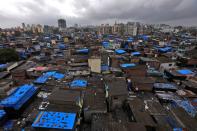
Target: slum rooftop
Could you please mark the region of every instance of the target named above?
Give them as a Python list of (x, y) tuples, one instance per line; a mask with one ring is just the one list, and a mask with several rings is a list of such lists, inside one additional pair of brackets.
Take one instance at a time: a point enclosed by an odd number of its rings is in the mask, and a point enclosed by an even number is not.
[(197, 62), (196, 49), (197, 49), (195, 41), (188, 44), (190, 39), (181, 35), (158, 32), (148, 35), (139, 35), (135, 36), (110, 34), (98, 35), (92, 32), (74, 32), (72, 36), (63, 33), (59, 34), (53, 34), (31, 35), (27, 37), (10, 37), (8, 41), (3, 43), (7, 46), (1, 46), (2, 49), (15, 48), (20, 58), (16, 61), (0, 63), (0, 126), (1, 130), (23, 130), (31, 131), (42, 130), (105, 131), (118, 131), (122, 130), (127, 131), (163, 131), (171, 130), (178, 131), (186, 130), (193, 131), (197, 131), (197, 72), (196, 68)]

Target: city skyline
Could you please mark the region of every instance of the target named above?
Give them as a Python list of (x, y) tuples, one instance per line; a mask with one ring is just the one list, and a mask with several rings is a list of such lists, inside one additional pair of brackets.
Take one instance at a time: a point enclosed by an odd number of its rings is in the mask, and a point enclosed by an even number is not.
[(103, 23), (107, 23), (112, 24), (116, 21), (121, 22), (134, 21), (138, 21), (143, 23), (152, 24), (161, 24), (161, 23), (173, 25), (180, 25), (197, 26), (197, 7), (196, 9), (197, 1), (195, 0), (152, 0), (148, 2), (144, 0), (122, 0), (124, 1), (112, 0), (106, 1), (102, 0), (98, 1), (92, 0), (79, 1), (73, 0), (28, 0), (8, 0), (6, 1), (2, 1), (0, 5), (0, 28), (6, 28), (13, 27), (21, 25), (22, 22), (32, 24), (37, 23), (35, 24), (50, 25), (57, 26), (57, 19), (62, 18), (67, 20), (68, 26), (73, 25), (76, 23), (82, 25), (99, 25)]

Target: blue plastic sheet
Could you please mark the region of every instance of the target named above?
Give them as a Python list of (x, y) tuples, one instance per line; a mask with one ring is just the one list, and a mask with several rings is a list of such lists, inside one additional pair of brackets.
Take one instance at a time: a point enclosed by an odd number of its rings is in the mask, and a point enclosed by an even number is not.
[(105, 71), (109, 70), (109, 66), (105, 65), (102, 65), (101, 68), (102, 71)]
[(196, 98), (191, 101), (192, 105), (196, 108), (197, 111), (197, 98)]
[(177, 90), (177, 86), (175, 84), (169, 83), (154, 83), (154, 85), (153, 85), (155, 89), (166, 89)]
[(173, 128), (173, 131), (185, 131), (181, 128)]
[(139, 38), (144, 39), (142, 40), (147, 41), (149, 37), (146, 35), (139, 35)]
[(25, 85), (20, 87), (19, 87), (17, 91), (10, 97), (8, 97), (8, 98), (3, 100), (3, 101), (0, 102), (2, 103), (11, 104), (15, 103), (22, 98), (25, 94), (25, 93), (29, 92), (27, 91), (33, 86), (29, 85)]
[(135, 67), (137, 65), (133, 63), (126, 63), (124, 64), (119, 65), (123, 68), (128, 68)]
[(47, 83), (45, 82), (48, 80), (48, 76), (41, 76), (35, 80), (34, 83), (41, 84)]
[(89, 49), (85, 48), (80, 49), (76, 50), (77, 53), (88, 53), (89, 51)]
[(66, 49), (66, 45), (62, 43), (59, 43), (58, 46), (59, 49)]
[(19, 57), (22, 59), (26, 59), (27, 57), (27, 55), (25, 51), (23, 52), (24, 51), (20, 52), (19, 53)]
[(7, 122), (3, 125), (3, 129), (6, 131), (13, 130), (14, 121), (13, 120), (10, 120), (6, 121)]
[(32, 125), (32, 127), (37, 128), (46, 128), (50, 129), (48, 128), (59, 129), (65, 129), (69, 130), (73, 129), (75, 124), (76, 118), (76, 113), (72, 113), (56, 112), (48, 112), (44, 111), (43, 113), (43, 111), (39, 113), (39, 114)]
[(158, 48), (158, 51), (162, 53), (172, 52), (170, 51), (172, 51), (172, 47), (165, 47), (161, 48)]
[(122, 42), (124, 40), (120, 38), (115, 38), (115, 41), (118, 42)]
[(187, 100), (174, 100), (175, 102), (178, 106), (183, 108), (190, 116), (195, 117), (197, 112), (194, 106), (192, 106), (190, 102)]
[(176, 128), (179, 127), (178, 124), (172, 117), (168, 116), (164, 116), (164, 117), (166, 121), (172, 128)]
[(147, 41), (149, 37), (147, 35), (143, 35), (142, 37), (144, 41)]
[(53, 76), (56, 72), (57, 71), (49, 71), (44, 74), (45, 75), (49, 77)]
[(6, 114), (6, 112), (4, 110), (0, 110), (0, 121)]
[(114, 37), (114, 35), (108, 35), (109, 39), (110, 38)]
[(85, 80), (81, 80), (77, 79), (79, 80), (75, 80), (71, 82), (70, 86), (73, 87), (86, 87), (87, 85), (87, 81)]
[(51, 71), (44, 73), (44, 74), (35, 80), (34, 83), (41, 84), (47, 83), (46, 82), (49, 78), (50, 77), (54, 77), (52, 76), (56, 74), (56, 71)]
[(128, 49), (129, 48), (128, 44), (125, 44), (124, 49)]
[(59, 73), (55, 73), (53, 76), (53, 78), (60, 80), (64, 78), (66, 76), (63, 74)]
[(134, 56), (140, 56), (142, 54), (139, 52), (132, 52), (131, 55)]
[(115, 50), (116, 54), (125, 54), (126, 52), (126, 51), (121, 49), (117, 49)]
[(24, 85), (20, 87), (19, 87), (9, 96), (1, 101), (0, 104), (1, 106), (6, 107), (10, 107), (15, 109), (16, 110), (21, 109), (19, 108), (23, 106), (22, 105), (32, 97), (36, 92), (38, 88), (31, 84), (30, 85), (26, 84), (27, 85)]
[(109, 42), (102, 42), (102, 46), (105, 48), (109, 48)]
[(0, 64), (0, 69), (6, 68), (7, 64)]
[(187, 69), (182, 69), (184, 70), (177, 70), (178, 73), (184, 75), (194, 74), (193, 73), (192, 71)]
[(197, 98), (193, 100), (193, 102), (197, 102)]
[(133, 42), (134, 39), (131, 37), (130, 36), (127, 40), (127, 42)]

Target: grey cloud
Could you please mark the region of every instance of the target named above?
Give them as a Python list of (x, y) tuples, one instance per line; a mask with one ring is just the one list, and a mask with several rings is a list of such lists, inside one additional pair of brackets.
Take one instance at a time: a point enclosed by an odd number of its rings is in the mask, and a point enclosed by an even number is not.
[[(30, 14), (20, 17), (12, 15), (0, 14), (0, 26), (20, 25), (21, 22), (29, 23), (33, 23), (37, 24), (38, 23), (42, 24), (57, 25), (57, 19), (61, 17), (66, 19), (68, 24), (73, 25), (74, 23), (83, 24), (96, 24), (107, 23), (107, 22), (111, 23), (117, 20), (123, 22), (130, 20), (133, 21), (138, 21), (148, 23), (164, 23), (166, 22), (172, 24), (178, 24), (185, 25), (183, 24), (197, 25), (197, 7), (196, 9), (197, 1), (195, 0), (120, 0), (100, 0), (96, 1), (92, 0), (73, 0), (72, 3), (74, 7), (74, 12), (79, 17), (70, 17), (62, 15), (59, 7), (50, 7), (46, 0), (35, 0), (32, 2), (18, 2), (16, 6), (22, 14), (27, 8), (30, 12)], [(56, 0), (57, 2), (61, 3), (65, 0)], [(96, 2), (96, 4), (92, 3)]]
[[(91, 8), (87, 9), (86, 16), (91, 18), (98, 19), (114, 18), (121, 19), (132, 19), (132, 18), (145, 21), (158, 21), (158, 22), (162, 21), (166, 21), (178, 19), (190, 18), (197, 17), (197, 8), (194, 6), (197, 5), (197, 1), (195, 0), (164, 0), (157, 0), (157, 4), (156, 2), (155, 4), (156, 0), (152, 0), (152, 4), (148, 4), (146, 3), (148, 2), (150, 3), (150, 1), (144, 0), (139, 1), (138, 3), (134, 3), (131, 1), (127, 0), (123, 0), (123, 1), (116, 2), (109, 4), (106, 6), (102, 7), (102, 9), (96, 9), (93, 7), (89, 7)], [(179, 9), (178, 11), (174, 10), (181, 4), (186, 1), (188, 2), (186, 3), (192, 3), (187, 8)], [(161, 6), (158, 1), (161, 1), (159, 2), (163, 4)], [(100, 4), (104, 4), (104, 1), (103, 3)]]

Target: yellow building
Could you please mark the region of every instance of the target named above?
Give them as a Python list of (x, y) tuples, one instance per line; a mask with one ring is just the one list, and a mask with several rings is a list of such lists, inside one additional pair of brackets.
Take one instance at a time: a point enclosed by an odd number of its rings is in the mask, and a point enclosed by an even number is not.
[(65, 36), (64, 41), (65, 43), (69, 42), (68, 38), (66, 37)]

